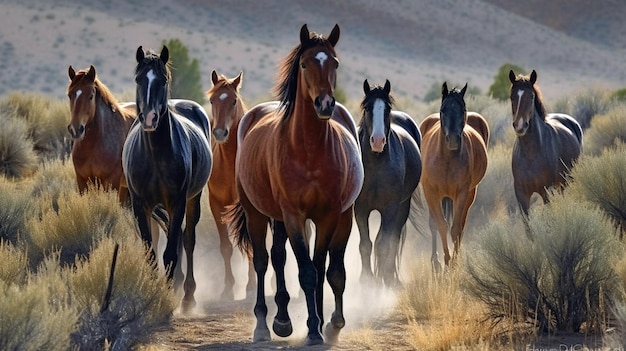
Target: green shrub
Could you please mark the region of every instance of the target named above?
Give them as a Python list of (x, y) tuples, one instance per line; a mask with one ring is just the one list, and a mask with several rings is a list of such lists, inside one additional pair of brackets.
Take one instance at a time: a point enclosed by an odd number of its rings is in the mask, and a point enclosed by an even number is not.
[(176, 98), (189, 99), (197, 102), (203, 106), (206, 98), (201, 83), (201, 74), (198, 59), (189, 59), (189, 49), (178, 39), (171, 39), (167, 41), (163, 41), (163, 45), (167, 46), (169, 51), (171, 63), (171, 72), (172, 80), (170, 84), (170, 93), (172, 98)]
[(592, 89), (577, 94), (572, 98), (564, 98), (557, 101), (553, 110), (551, 111), (569, 114), (578, 121), (583, 129), (587, 129), (592, 123), (592, 119), (597, 115), (605, 114), (611, 109), (614, 104), (614, 101), (609, 93), (603, 90)]
[(474, 248), (472, 255), (466, 255), (469, 278), (465, 285), (470, 295), (485, 303), (494, 321), (511, 320), (535, 325), (542, 331), (579, 331), (584, 323), (589, 330), (599, 330), (604, 327), (606, 312), (604, 307), (611, 304), (610, 289), (618, 284), (613, 264), (624, 248), (616, 239), (614, 229), (603, 213), (589, 203), (566, 195), (552, 196), (549, 204), (531, 209), (529, 223), (530, 233), (525, 235), (523, 226), (519, 225), (514, 230), (500, 223), (493, 223), (483, 231)]
[(510, 91), (511, 83), (509, 79), (509, 73), (512, 69), (516, 75), (526, 73), (524, 69), (514, 64), (509, 63), (505, 63), (499, 68), (497, 73), (492, 84), (488, 90), (487, 95), (495, 99), (505, 101), (510, 99)]

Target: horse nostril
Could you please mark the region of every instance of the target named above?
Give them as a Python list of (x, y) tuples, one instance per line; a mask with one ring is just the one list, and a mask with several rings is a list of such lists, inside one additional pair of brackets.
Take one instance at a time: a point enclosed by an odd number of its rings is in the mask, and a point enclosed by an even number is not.
[(321, 107), (321, 102), (319, 98), (320, 97), (316, 97), (314, 101), (314, 105), (317, 107)]
[(79, 135), (83, 133), (85, 129), (86, 128), (82, 125), (80, 125), (78, 129), (78, 133)]

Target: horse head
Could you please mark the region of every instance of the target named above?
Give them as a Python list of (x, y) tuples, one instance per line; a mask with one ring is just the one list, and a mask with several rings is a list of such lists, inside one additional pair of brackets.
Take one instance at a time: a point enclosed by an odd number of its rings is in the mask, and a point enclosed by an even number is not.
[(168, 98), (170, 75), (168, 66), (169, 52), (166, 46), (163, 46), (160, 56), (150, 50), (145, 53), (140, 45), (136, 53), (136, 59), (138, 63), (135, 71), (137, 115), (144, 131), (151, 132), (157, 128), (161, 118), (167, 112), (168, 106)]
[(537, 79), (537, 75), (535, 70), (528, 76), (516, 75), (511, 69), (508, 76), (511, 83), (510, 98), (512, 107), (513, 127), (517, 136), (524, 136), (528, 130), (532, 118), (534, 117), (537, 95), (534, 85)]
[(82, 70), (77, 73), (71, 65), (68, 67), (68, 74), (70, 81), (67, 90), (67, 94), (69, 99), (71, 119), (67, 127), (69, 133), (74, 140), (81, 140), (84, 138), (87, 124), (93, 119), (96, 111), (96, 69), (92, 64), (89, 69)]
[(371, 88), (366, 78), (363, 84), (363, 88), (365, 95), (361, 105), (363, 112), (363, 116), (361, 120), (361, 128), (366, 131), (366, 135), (370, 136), (369, 141), (372, 152), (381, 153), (386, 145), (390, 129), (391, 120), (390, 115), (393, 99), (390, 93), (390, 82), (386, 80), (384, 87), (378, 86)]
[(440, 118), (441, 128), (445, 136), (445, 140), (448, 150), (456, 150), (460, 149), (462, 141), (462, 135), (467, 119), (467, 111), (464, 99), (464, 97), (467, 87), (467, 82), (461, 90), (455, 88), (449, 92), (446, 81), (444, 82), (442, 88), (442, 102), (440, 110)]
[(336, 83), (336, 73), (339, 63), (334, 48), (339, 39), (340, 31), (338, 25), (335, 25), (327, 39), (312, 32), (310, 33), (306, 24), (302, 26), (300, 33), (300, 40), (302, 51), (299, 60), (300, 83), (302, 91), (309, 95), (310, 99), (314, 102), (314, 107), (319, 118), (324, 119), (329, 119), (333, 112), (335, 105), (334, 91)]
[(218, 143), (225, 143), (228, 139), (231, 127), (242, 117), (243, 113), (242, 101), (239, 92), (242, 80), (243, 72), (234, 78), (230, 79), (222, 75), (218, 75), (214, 69), (212, 72), (212, 79), (213, 87), (207, 93), (208, 98), (211, 105), (212, 113), (211, 127), (214, 138)]

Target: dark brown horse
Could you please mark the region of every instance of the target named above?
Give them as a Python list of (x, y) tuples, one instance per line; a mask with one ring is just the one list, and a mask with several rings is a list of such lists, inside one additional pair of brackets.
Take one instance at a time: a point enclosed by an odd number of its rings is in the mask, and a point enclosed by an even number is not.
[[(218, 75), (214, 69), (211, 74), (213, 87), (206, 92), (212, 109), (211, 126), (213, 136), (211, 145), (213, 154), (213, 170), (208, 182), (209, 202), (219, 235), (220, 249), (224, 262), (225, 273), (222, 297), (232, 299), (234, 295), (233, 288), (235, 281), (231, 265), (231, 260), (233, 253), (233, 245), (230, 240), (227, 225), (222, 219), (223, 214), (228, 206), (234, 205), (238, 199), (235, 178), (235, 161), (237, 150), (237, 137), (236, 132), (243, 114), (248, 110), (240, 94), (240, 90), (244, 72), (240, 72), (238, 76), (230, 79), (223, 75)], [(254, 286), (256, 277), (250, 260), (248, 284), (246, 291), (252, 290)]]
[[(304, 24), (300, 31), (300, 42), (283, 61), (277, 87), (280, 103), (272, 102), (255, 106), (241, 120), (238, 133), (239, 149), (236, 164), (236, 173), (240, 202), (230, 213), (232, 228), (240, 247), (251, 252), (257, 276), (257, 297), (254, 311), (256, 318), (254, 341), (270, 340), (270, 332), (267, 326), (264, 277), (268, 264), (268, 255), (265, 244), (268, 220), (274, 219), (272, 262), (276, 274), (277, 286), (276, 300), (278, 311), (273, 324), (273, 331), (280, 336), (289, 336), (293, 330), (287, 308), (289, 296), (284, 282), (285, 244), (288, 237), (297, 261), (300, 285), (305, 295), (308, 313), (308, 344), (318, 344), (324, 342), (321, 332), (323, 321), (323, 286), (326, 276), (335, 296), (335, 309), (325, 331), (326, 341), (335, 341), (339, 331), (345, 324), (343, 313), (343, 297), (346, 275), (344, 256), (352, 224), (353, 204), (361, 189), (364, 176), (354, 120), (346, 108), (335, 102), (334, 94), (338, 61), (334, 48), (339, 38), (339, 26), (335, 26), (327, 38), (312, 32)], [(309, 239), (305, 226), (308, 218), (316, 225), (313, 259), (309, 255)], [(328, 272), (326, 268), (327, 256), (329, 260)]]
[(83, 193), (87, 188), (90, 182), (100, 185), (105, 189), (113, 189), (119, 192), (120, 200), (123, 204), (128, 198), (128, 190), (123, 186), (125, 182), (122, 167), (122, 149), (127, 134), (136, 116), (135, 109), (120, 106), (107, 87), (99, 80), (94, 66), (77, 72), (70, 64), (68, 71), (70, 82), (67, 88), (71, 117), (70, 123), (67, 128), (73, 140), (72, 157), (79, 191)]
[[(137, 66), (135, 70), (137, 119), (131, 128), (124, 145), (122, 155), (122, 163), (129, 190), (133, 212), (138, 224), (141, 236), (149, 247), (152, 243), (149, 219), (156, 207), (162, 207), (168, 214), (167, 246), (162, 257), (170, 279), (174, 278), (174, 270), (179, 264), (179, 249), (182, 235), (187, 261), (182, 308), (186, 310), (195, 304), (194, 294), (196, 286), (193, 270), (193, 255), (196, 239), (195, 228), (201, 216), (201, 194), (208, 182), (212, 165), (212, 155), (210, 147), (209, 119), (203, 108), (196, 102), (181, 99), (171, 106), (168, 100), (170, 79), (169, 63), (169, 50), (164, 46), (159, 56), (150, 50), (145, 54), (141, 46), (136, 51)], [(185, 229), (182, 233), (182, 224), (185, 219)], [(152, 259), (156, 254), (153, 249)], [(181, 283), (176, 281), (177, 287)]]
[(454, 244), (454, 256), (458, 255), (468, 212), (475, 199), (478, 184), (484, 176), (487, 168), (487, 150), (489, 130), (486, 120), (479, 114), (474, 112), (467, 112), (464, 97), (467, 87), (467, 83), (461, 90), (455, 89), (449, 92), (445, 81), (442, 88), (442, 101), (440, 111), (427, 117), (419, 126), (423, 136), (422, 147), (422, 184), (430, 215), (430, 226), (432, 234), (432, 254), (431, 259), (435, 271), (440, 271), (441, 267), (438, 259), (436, 231), (438, 231), (443, 246), (445, 265), (449, 265), (451, 258), (447, 243), (448, 229)]
[[(391, 83), (387, 80), (384, 87), (378, 86), (371, 88), (365, 79), (363, 86), (365, 95), (361, 105), (363, 113), (359, 126), (359, 138), (365, 175), (362, 189), (355, 203), (355, 217), (361, 238), (359, 246), (362, 265), (361, 280), (366, 281), (373, 277), (371, 265), (372, 241), (370, 240), (369, 221), (370, 214), (377, 210), (381, 216), (380, 228), (375, 238), (375, 275), (378, 280), (391, 287), (399, 286), (398, 268), (406, 231), (405, 225), (411, 209), (413, 194), (421, 194), (416, 189), (420, 181), (422, 166), (420, 153), (421, 135), (418, 126), (409, 115), (401, 111), (393, 110), (393, 98), (391, 94)], [(421, 199), (418, 199), (417, 204), (421, 204)]]
[(531, 196), (537, 192), (542, 198), (544, 202), (548, 202), (548, 188), (562, 189), (567, 184), (567, 177), (572, 167), (582, 152), (582, 129), (578, 122), (569, 115), (558, 113), (547, 114), (543, 101), (542, 95), (536, 84), (537, 74), (534, 69), (529, 76), (516, 75), (511, 69), (509, 73), (509, 78), (512, 85), (510, 96), (512, 107), (513, 127), (517, 136), (513, 149), (512, 162), (512, 168), (515, 194), (525, 219), (528, 215)]

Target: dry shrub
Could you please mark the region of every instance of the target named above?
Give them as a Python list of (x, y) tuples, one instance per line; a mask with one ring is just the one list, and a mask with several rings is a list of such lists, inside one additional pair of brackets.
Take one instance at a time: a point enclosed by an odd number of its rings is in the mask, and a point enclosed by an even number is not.
[(3, 260), (3, 262), (0, 266), (0, 280), (9, 286), (14, 285), (20, 286), (26, 283), (26, 279), (28, 270), (24, 268), (28, 266), (28, 258), (25, 251), (11, 244), (4, 240), (0, 240), (0, 256)]
[(493, 322), (530, 323), (543, 332), (552, 331), (580, 331), (583, 327), (588, 331), (600, 331), (606, 326), (606, 307), (612, 300), (611, 288), (616, 285), (616, 275), (612, 264), (623, 247), (616, 239), (613, 227), (602, 212), (589, 203), (567, 195), (551, 196), (551, 202), (544, 206), (532, 208), (529, 221), (529, 231), (527, 235), (522, 228), (515, 230), (497, 222), (484, 229), (473, 250), (474, 255), (467, 255), (467, 271), (471, 279), (467, 280), (466, 290), (486, 305)]
[(127, 233), (128, 228), (134, 229), (134, 223), (129, 211), (119, 206), (117, 192), (107, 192), (92, 186), (84, 195), (80, 195), (76, 192), (61, 194), (58, 200), (58, 209), (51, 208), (49, 204), (53, 201), (45, 195), (38, 200), (41, 213), (37, 218), (33, 218), (28, 221), (29, 235), (27, 239), (29, 244), (29, 258), (32, 264), (38, 264), (47, 254), (60, 250), (61, 263), (66, 264), (72, 264), (77, 257), (87, 256), (92, 246), (96, 244), (103, 238), (109, 236), (118, 236), (122, 233)]
[(573, 192), (577, 192), (582, 197), (595, 204), (614, 221), (616, 225), (620, 228), (622, 235), (626, 230), (626, 177), (623, 176), (626, 174), (626, 144), (622, 143), (618, 143), (615, 147), (605, 150), (599, 157), (582, 157), (572, 171), (573, 184), (571, 186)]
[[(146, 247), (140, 239), (135, 235), (134, 230), (128, 230), (123, 238), (117, 240), (110, 238), (103, 239), (91, 253), (88, 259), (79, 259), (75, 273), (71, 276), (72, 286), (78, 310), (82, 312), (79, 318), (79, 328), (72, 336), (72, 342), (80, 349), (102, 349), (105, 344), (109, 345), (111, 350), (127, 350), (144, 339), (156, 326), (169, 321), (176, 306), (173, 290), (165, 275), (161, 274), (149, 263)], [(114, 273), (112, 296), (108, 308), (101, 311), (109, 278), (114, 248), (118, 241), (120, 245)]]
[(583, 150), (586, 155), (599, 156), (605, 149), (613, 147), (617, 144), (626, 142), (626, 123), (623, 121), (626, 114), (626, 103), (621, 103), (606, 113), (595, 117), (594, 118), (589, 129), (585, 131), (583, 138), (584, 142)]
[(18, 245), (20, 237), (24, 235), (26, 231), (26, 218), (31, 218), (34, 213), (34, 208), (30, 194), (30, 188), (0, 176), (0, 239), (8, 242), (14, 245)]
[(0, 174), (10, 178), (22, 178), (31, 175), (34, 171), (38, 162), (37, 157), (33, 149), (33, 143), (28, 139), (27, 132), (27, 125), (22, 121), (10, 118), (5, 119), (0, 116), (0, 120), (4, 124), (0, 130)]

